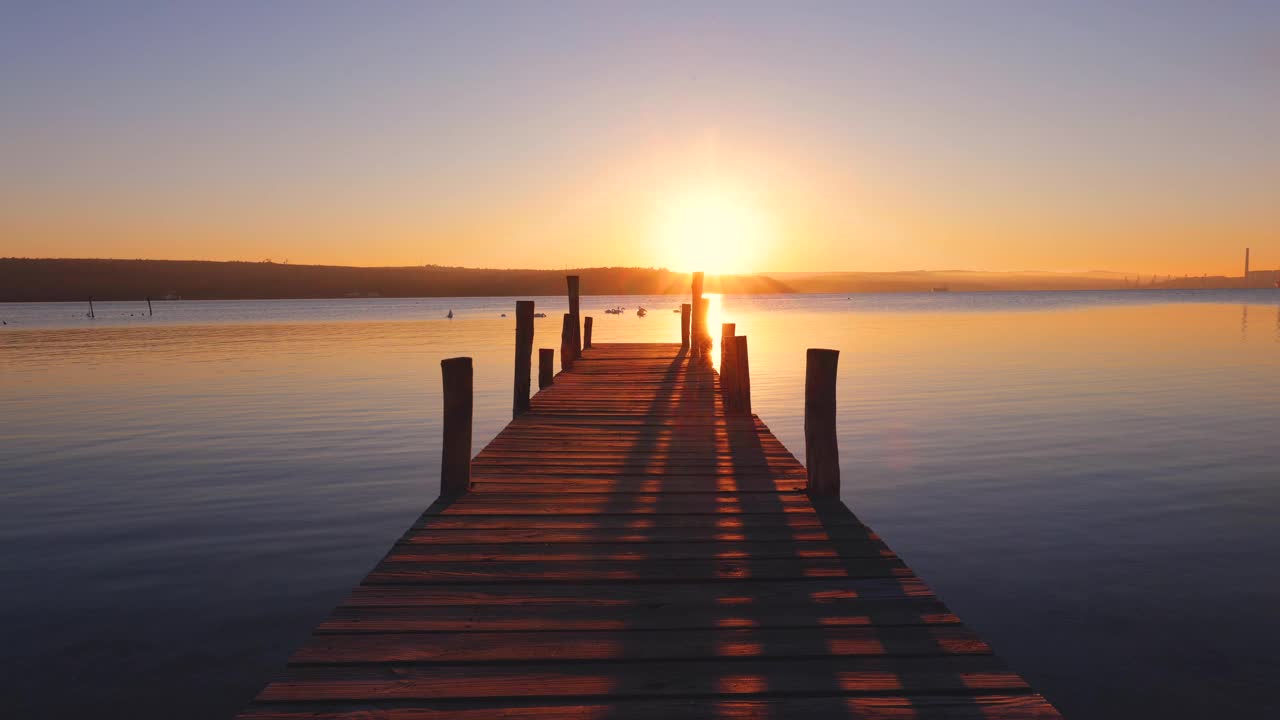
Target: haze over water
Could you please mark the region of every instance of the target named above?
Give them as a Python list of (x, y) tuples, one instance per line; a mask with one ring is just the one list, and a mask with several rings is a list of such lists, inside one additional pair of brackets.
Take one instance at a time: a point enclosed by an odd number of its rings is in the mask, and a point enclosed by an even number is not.
[[(1280, 295), (1265, 291), (730, 297), (718, 300), (711, 322), (731, 321), (750, 339), (754, 410), (801, 459), (804, 348), (840, 348), (840, 441), (846, 500), (982, 637), (1069, 717), (1262, 717), (1278, 710), (1270, 685), (1277, 667), (1280, 542), (1275, 382), (1280, 365)], [(72, 717), (91, 710), (109, 716), (223, 718), (240, 708), (437, 494), (441, 358), (469, 354), (476, 362), (475, 448), (480, 448), (509, 420), (514, 298), (469, 299), (157, 303), (154, 319), (138, 304), (100, 303), (92, 323), (78, 304), (0, 306), (0, 499), (4, 696), (14, 717)], [(678, 298), (585, 298), (597, 341), (678, 341)], [(556, 347), (564, 298), (539, 298), (535, 346)], [(630, 308), (622, 317), (601, 312), (614, 304)]]

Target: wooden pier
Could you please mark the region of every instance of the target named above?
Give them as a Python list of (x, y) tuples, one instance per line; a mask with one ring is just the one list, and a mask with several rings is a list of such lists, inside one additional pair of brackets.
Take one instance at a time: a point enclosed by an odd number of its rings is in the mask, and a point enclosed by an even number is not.
[[(689, 344), (591, 344), (578, 351), (574, 337), (564, 339), (573, 365), (535, 395), (504, 430), (471, 461), (466, 480), (445, 478), (446, 493), (432, 505), (241, 715), (244, 720), (469, 720), (789, 718), (1057, 718), (1057, 712), (993, 654), (838, 497), (839, 473), (811, 483), (810, 473), (730, 389), (727, 402), (719, 374), (699, 358), (697, 322)], [(827, 359), (834, 384), (834, 358), (811, 358), (810, 383), (820, 383)], [(826, 407), (817, 407), (806, 436), (824, 434)], [(469, 362), (466, 405), (469, 444)]]

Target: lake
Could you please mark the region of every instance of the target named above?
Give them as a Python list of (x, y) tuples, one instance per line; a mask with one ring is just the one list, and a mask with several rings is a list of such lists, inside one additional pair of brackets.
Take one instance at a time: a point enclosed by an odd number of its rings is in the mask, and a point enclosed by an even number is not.
[[(1069, 718), (1276, 716), (1280, 634), (1280, 400), (1280, 290), (960, 293), (836, 296), (727, 296), (714, 298), (710, 327), (732, 321), (750, 340), (754, 410), (801, 459), (805, 348), (840, 349), (839, 414), (844, 499), (1002, 656)], [(4, 706), (14, 717), (226, 718), (242, 707), (438, 493), (441, 358), (467, 354), (475, 359), (475, 450), (484, 446), (510, 417), (515, 298), (158, 302), (95, 304), (96, 320), (79, 304), (0, 304), (0, 574)], [(596, 341), (679, 341), (679, 297), (586, 297)], [(556, 347), (565, 298), (533, 298), (548, 318), (536, 320), (535, 347)], [(629, 308), (620, 317), (602, 313), (615, 304)]]

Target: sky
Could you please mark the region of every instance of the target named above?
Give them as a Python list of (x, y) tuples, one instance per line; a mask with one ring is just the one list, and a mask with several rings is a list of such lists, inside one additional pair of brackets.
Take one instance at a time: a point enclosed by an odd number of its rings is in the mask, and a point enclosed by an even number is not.
[(0, 1), (0, 256), (262, 260), (297, 263), (555, 268), (612, 265), (733, 272), (938, 269), (1087, 270), (1173, 274), (1240, 274), (1244, 246), (1253, 247), (1254, 269), (1280, 267), (1280, 2), (1109, 2), (711, 3), (357, 2), (82, 3)]

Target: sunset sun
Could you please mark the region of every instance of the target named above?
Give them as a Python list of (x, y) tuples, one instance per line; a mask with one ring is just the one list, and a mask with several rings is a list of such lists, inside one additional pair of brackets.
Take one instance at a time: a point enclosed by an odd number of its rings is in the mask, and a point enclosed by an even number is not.
[(745, 192), (726, 185), (704, 184), (683, 188), (671, 194), (660, 203), (655, 214), (653, 241), (661, 264), (676, 270), (702, 270), (713, 274), (755, 272), (776, 240), (772, 219), (761, 203)]

